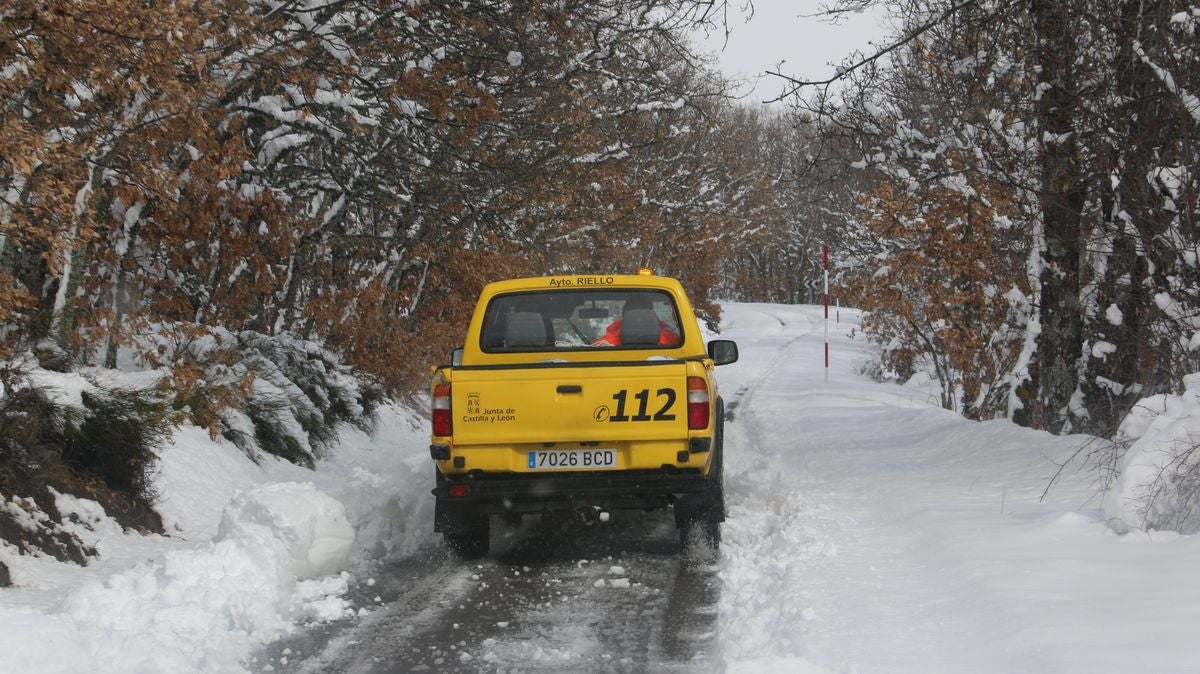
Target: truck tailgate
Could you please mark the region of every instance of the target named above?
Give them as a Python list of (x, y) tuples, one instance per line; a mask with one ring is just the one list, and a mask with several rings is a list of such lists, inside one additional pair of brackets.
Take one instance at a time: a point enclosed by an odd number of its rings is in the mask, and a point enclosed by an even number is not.
[(682, 439), (688, 437), (687, 416), (686, 364), (681, 361), (652, 361), (595, 365), (546, 365), (464, 368), (454, 370), (452, 393), (455, 445), (579, 442), (614, 442), (626, 440), (663, 440)]

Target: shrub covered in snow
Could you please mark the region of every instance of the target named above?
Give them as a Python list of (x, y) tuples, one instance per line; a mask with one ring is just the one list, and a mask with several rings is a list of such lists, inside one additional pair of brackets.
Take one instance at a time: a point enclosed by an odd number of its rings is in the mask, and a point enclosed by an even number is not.
[(149, 390), (96, 388), (81, 391), (82, 409), (63, 407), (63, 459), (99, 476), (112, 488), (141, 497), (148, 502), (154, 499), (149, 479), (156, 460), (154, 448), (169, 435), (172, 427), (167, 407), (160, 396)]
[[(191, 420), (208, 429), (211, 437), (225, 436), (254, 461), (269, 453), (311, 468), (323, 449), (335, 442), (340, 423), (368, 431), (382, 395), (379, 387), (352, 373), (330, 350), (289, 335), (270, 336), (252, 332), (232, 333), (215, 327), (204, 332), (174, 331), (165, 327), (145, 337), (142, 351), (156, 357), (140, 364), (126, 357), (121, 364), (126, 370), (89, 369), (78, 373), (53, 372), (40, 368), (31, 356), (0, 364), (0, 537), (25, 554), (46, 554), (83, 565), (96, 552), (65, 526), (56, 504), (57, 494), (71, 494), (99, 502), (123, 527), (139, 531), (162, 532), (163, 522), (151, 505), (156, 496), (151, 484), (160, 446), (176, 424)], [(323, 524), (316, 535), (327, 536), (329, 528)]]
[(68, 385), (70, 392), (31, 379), (17, 367), (0, 369), (0, 537), (25, 554), (47, 554), (61, 560), (82, 564), (95, 555), (94, 547), (83, 542), (58, 509), (60, 494), (75, 494), (97, 501), (121, 526), (140, 531), (162, 531), (162, 519), (150, 506), (154, 496), (149, 480), (156, 461), (155, 448), (169, 432), (168, 407), (151, 392), (137, 389), (101, 387), (76, 375), (54, 375), (55, 380)]
[(1106, 515), (1116, 521), (1133, 528), (1176, 530), (1183, 533), (1200, 533), (1200, 373), (1186, 376), (1184, 395), (1155, 395), (1140, 401), (1122, 422), (1115, 443), (1117, 447), (1127, 447), (1119, 463), (1119, 473), (1105, 497), (1104, 507)]
[(186, 410), (194, 422), (226, 437), (254, 459), (262, 451), (308, 467), (335, 438), (338, 423), (349, 423), (362, 428), (369, 426), (382, 394), (379, 386), (353, 373), (333, 352), (315, 343), (286, 334), (272, 336), (245, 330), (237, 334), (214, 329), (207, 334), (189, 341), (173, 355), (172, 384), (177, 392), (177, 407)]
[[(59, 459), (60, 449), (53, 441), (55, 427), (60, 423), (58, 411), (42, 391), (30, 388), (14, 369), (0, 370), (0, 540), (8, 541), (24, 554), (41, 553), (83, 564), (95, 551), (61, 528), (62, 518), (55, 508), (53, 495), (41, 474), (49, 472), (50, 476), (67, 476), (69, 472)], [(0, 587), (9, 585), (6, 568), (0, 581)]]

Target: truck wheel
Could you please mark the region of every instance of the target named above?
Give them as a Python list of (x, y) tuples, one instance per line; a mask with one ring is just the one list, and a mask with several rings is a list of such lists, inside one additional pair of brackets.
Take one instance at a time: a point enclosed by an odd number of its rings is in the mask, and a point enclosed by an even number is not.
[(720, 501), (713, 501), (715, 491), (719, 495), (719, 489), (710, 489), (707, 493), (695, 494), (680, 499), (674, 506), (676, 525), (679, 532), (681, 548), (686, 552), (699, 546), (715, 551), (720, 542), (720, 523), (724, 519)]
[(720, 544), (720, 521), (717, 510), (710, 508), (706, 508), (694, 514), (681, 518), (677, 517), (677, 526), (679, 530), (680, 544), (685, 553), (691, 553), (697, 551), (715, 553)]
[(715, 553), (720, 543), (720, 523), (725, 520), (725, 508), (723, 488), (723, 467), (724, 405), (722, 400), (718, 398), (717, 405), (716, 424), (712, 449), (714, 453), (712, 468), (709, 475), (709, 484), (704, 493), (682, 499), (675, 505), (676, 524), (679, 531), (681, 546), (686, 553), (700, 549)]
[(700, 498), (700, 504), (691, 508), (677, 509), (676, 522), (680, 532), (681, 545), (685, 548), (693, 547), (699, 543), (716, 549), (720, 542), (720, 525), (725, 519), (724, 495), (720, 474)]
[[(444, 541), (454, 554), (464, 559), (475, 559), (485, 556), (489, 550), (490, 528), (490, 520), (488, 516), (447, 502), (438, 497), (435, 501), (434, 530), (443, 534)], [(435, 482), (439, 487), (446, 482), (445, 476), (435, 468)]]
[(456, 555), (464, 559), (476, 559), (486, 556), (489, 548), (490, 530), (490, 518), (485, 515), (454, 515), (448, 514), (444, 522), (443, 536), (446, 544)]
[(711, 474), (712, 478), (708, 496), (709, 507), (715, 510), (716, 522), (724, 522), (726, 513), (723, 486), (723, 474), (724, 452), (723, 446), (724, 436), (724, 401), (718, 397), (717, 410), (717, 419), (713, 442), (714, 464)]

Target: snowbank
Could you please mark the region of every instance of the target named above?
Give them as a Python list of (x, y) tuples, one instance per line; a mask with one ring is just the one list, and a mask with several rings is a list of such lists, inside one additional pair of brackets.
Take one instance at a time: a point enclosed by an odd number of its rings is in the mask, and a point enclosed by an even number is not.
[[(346, 592), (346, 579), (308, 602), (297, 601), (297, 596), (311, 595), (311, 587), (299, 588), (298, 576), (307, 577), (345, 565), (353, 535), (340, 504), (308, 485), (284, 483), (264, 485), (236, 499), (226, 511), (221, 527), (222, 533), (206, 546), (167, 552), (161, 561), (146, 563), (85, 584), (67, 595), (53, 611), (40, 615), (32, 613), (5, 615), (6, 629), (0, 639), (0, 651), (11, 659), (4, 671), (237, 671), (240, 658), (259, 644), (284, 634), (296, 620), (311, 615), (307, 602), (322, 607), (327, 596)], [(47, 640), (62, 646), (51, 649), (35, 647)], [(322, 588), (316, 580), (305, 582)]]
[[(973, 422), (942, 409), (917, 381), (905, 386), (875, 383), (860, 375), (873, 347), (848, 335), (858, 322), (857, 312), (842, 309), (842, 323), (831, 326), (831, 367), (825, 380), (820, 306), (724, 305), (727, 338), (738, 340), (743, 359), (719, 372), (722, 392), (735, 419), (726, 425), (725, 489), (728, 517), (723, 526), (718, 631), (726, 672), (935, 672), (1085, 674), (1129, 672), (1192, 673), (1200, 659), (1200, 586), (1194, 579), (1200, 556), (1200, 538), (1165, 531), (1126, 537), (1114, 532), (1097, 506), (1093, 471), (1063, 473), (1047, 495), (1042, 492), (1061, 465), (1094, 437), (1056, 436), (1003, 421)], [(1195, 428), (1197, 401), (1174, 398), (1157, 408), (1162, 414), (1142, 420), (1165, 440)]]
[(183, 427), (160, 453), (160, 470), (154, 484), (163, 496), (156, 505), (167, 523), (168, 537), (122, 532), (95, 502), (62, 495), (59, 509), (76, 515), (73, 531), (100, 550), (100, 559), (84, 569), (46, 558), (22, 556), (0, 543), (0, 557), (10, 566), (16, 587), (0, 592), (0, 672), (239, 672), (256, 649), (306, 624), (359, 616), (365, 609), (351, 605), (347, 595), (359, 576), (370, 574), (380, 559), (413, 551), (432, 542), (432, 506), (426, 503), (432, 480), (424, 447), (424, 422), (407, 410), (385, 406), (374, 434), (345, 427), (337, 451), (311, 471), (267, 456), (255, 463), (233, 444), (193, 427)]
[(1186, 391), (1182, 396), (1158, 395), (1141, 400), (1122, 422), (1116, 441), (1131, 443), (1123, 458), (1115, 486), (1105, 495), (1104, 512), (1110, 518), (1130, 528), (1175, 530), (1187, 534), (1200, 532), (1200, 373), (1185, 376)]

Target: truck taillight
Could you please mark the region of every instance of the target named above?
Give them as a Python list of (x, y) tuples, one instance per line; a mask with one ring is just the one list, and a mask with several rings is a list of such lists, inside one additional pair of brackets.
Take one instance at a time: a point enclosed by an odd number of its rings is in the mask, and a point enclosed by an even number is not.
[(687, 378), (687, 400), (688, 426), (689, 430), (701, 430), (707, 428), (709, 424), (710, 410), (707, 380), (702, 377), (692, 377)]
[(451, 401), (451, 385), (447, 383), (441, 383), (434, 386), (432, 397), (432, 432), (434, 436), (451, 436), (453, 432)]

